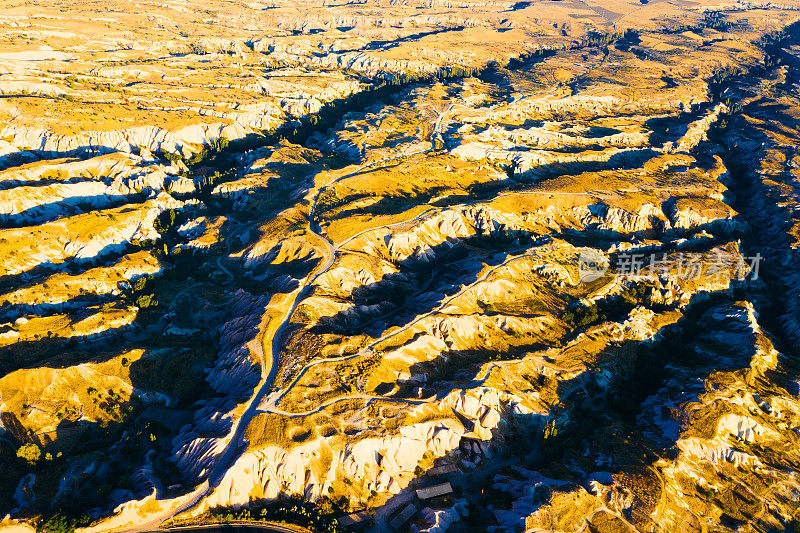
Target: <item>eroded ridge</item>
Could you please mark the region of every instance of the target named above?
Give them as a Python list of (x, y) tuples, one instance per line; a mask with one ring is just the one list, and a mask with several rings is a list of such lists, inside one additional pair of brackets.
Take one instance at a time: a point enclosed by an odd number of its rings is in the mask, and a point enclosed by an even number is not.
[(786, 530), (797, 526), (797, 299), (795, 170), (799, 66), (795, 7), (742, 4), (730, 9), (637, 4), (486, 3), (316, 6), (238, 5), (224, 11), (210, 2), (162, 5), (157, 16), (122, 7), (101, 15), (88, 6), (19, 5), (1, 15), (0, 118), (0, 459), (7, 473), (0, 480), (0, 508), (9, 526), (132, 532), (217, 519), (229, 510), (279, 504), (292, 494), (322, 515), (301, 525), (338, 530), (333, 518), (366, 509), (376, 531), (751, 531)]

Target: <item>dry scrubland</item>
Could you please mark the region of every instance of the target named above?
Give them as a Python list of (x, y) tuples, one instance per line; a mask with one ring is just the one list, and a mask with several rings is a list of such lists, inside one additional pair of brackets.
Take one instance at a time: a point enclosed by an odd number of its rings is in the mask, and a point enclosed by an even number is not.
[[(800, 426), (797, 181), (800, 108), (800, 4), (627, 2), (387, 2), (342, 4), (241, 2), (8, 2), (0, 10), (0, 512), (3, 526), (61, 531), (144, 531), (182, 520), (209, 520), (245, 504), (323, 531), (328, 518), (367, 508), (381, 532), (420, 488), (446, 478), (455, 490), (448, 498), (423, 503), (404, 529), (431, 531), (780, 531), (800, 525), (798, 430)], [(634, 254), (659, 260), (655, 275), (625, 276), (624, 260)], [(582, 281), (585, 256), (612, 265), (603, 274)], [(315, 505), (286, 502), (278, 511), (268, 505), (295, 493)], [(717, 267), (688, 276), (687, 258)], [(759, 253), (761, 276), (738, 276)], [(301, 505), (327, 515), (308, 523)]]

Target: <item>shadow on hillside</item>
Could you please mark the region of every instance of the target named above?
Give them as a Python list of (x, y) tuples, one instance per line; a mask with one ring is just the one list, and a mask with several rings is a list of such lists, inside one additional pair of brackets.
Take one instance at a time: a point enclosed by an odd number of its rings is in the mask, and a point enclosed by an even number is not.
[[(543, 413), (520, 414), (508, 408), (502, 415), (503, 431), (493, 430), (492, 441), (481, 441), (468, 433), (474, 428), (471, 421), (460, 417), (468, 434), (461, 438), (460, 457), (479, 465), (475, 471), (455, 457), (461, 468), (453, 474), (420, 476), (404, 491), (376, 510), (380, 523), (395, 516), (413, 500), (419, 509), (431, 503), (421, 501), (410, 493), (417, 488), (449, 481), (455, 490), (454, 498), (467, 498), (470, 519), (455, 524), (453, 531), (473, 531), (497, 524), (496, 515), (524, 525), (525, 518), (549, 500), (551, 493), (569, 492), (580, 486), (591, 492), (590, 481), (604, 478), (608, 474), (629, 490), (633, 505), (626, 519), (644, 529), (661, 497), (661, 485), (653, 467), (659, 458), (669, 459), (675, 457), (677, 433), (652, 434), (678, 413), (674, 409), (665, 411), (662, 419), (644, 411), (647, 399), (663, 393), (665, 383), (681, 392), (680, 405), (694, 401), (705, 390), (700, 384), (716, 372), (749, 367), (754, 345), (743, 351), (738, 345), (718, 346), (709, 353), (709, 343), (717, 330), (741, 335), (737, 325), (723, 322), (725, 311), (736, 299), (721, 293), (695, 296), (680, 321), (661, 328), (656, 341), (611, 341), (596, 360), (583, 352), (562, 353), (563, 361), (571, 368), (580, 362), (586, 368), (573, 377), (556, 383), (550, 373), (529, 371), (514, 373), (514, 386), (524, 395), (535, 394), (556, 384), (554, 407)], [(429, 393), (442, 388), (436, 396), (439, 400), (454, 390), (470, 391), (484, 384), (485, 379), (477, 379), (477, 373), (488, 360), (486, 351), (482, 362), (476, 353), (452, 353), (451, 374), (425, 382)], [(544, 484), (542, 497), (526, 500), (527, 490), (540, 482), (528, 476), (529, 470), (563, 482), (562, 486)], [(612, 376), (611, 384), (601, 381), (605, 368)], [(516, 488), (502, 479), (515, 479), (523, 483)], [(485, 452), (475, 455), (474, 443), (480, 443)], [(454, 460), (446, 455), (435, 464), (444, 464)], [(562, 357), (554, 357), (551, 364), (558, 365)], [(509, 354), (509, 363), (521, 354)], [(545, 429), (555, 419), (556, 426)], [(522, 503), (512, 507), (514, 499)], [(683, 419), (677, 418), (678, 428)]]
[(42, 224), (96, 210), (113, 209), (131, 203), (138, 203), (143, 200), (142, 195), (136, 193), (128, 195), (121, 195), (103, 194), (92, 196), (79, 196), (63, 198), (55, 201), (35, 206), (15, 214), (6, 214), (0, 215), (0, 228), (15, 228)]
[[(34, 436), (21, 432), (13, 439), (15, 449), (32, 442), (42, 449), (42, 458), (33, 466), (26, 465), (23, 470), (37, 474), (37, 502), (19, 512), (23, 515), (54, 512), (79, 513), (92, 508), (95, 517), (110, 505), (137, 498), (156, 489), (161, 497), (179, 495), (192, 489), (206, 474), (193, 472), (188, 479), (170, 460), (178, 449), (195, 441), (201, 447), (230, 431), (230, 420), (222, 414), (252, 394), (260, 373), (242, 343), (257, 336), (260, 319), (274, 289), (292, 290), (284, 276), (303, 277), (318, 264), (318, 258), (294, 261), (260, 272), (264, 280), (245, 279), (241, 265), (225, 262), (233, 272), (233, 280), (218, 260), (252, 245), (259, 237), (259, 225), (280, 213), (290, 195), (302, 197), (313, 184), (314, 175), (326, 168), (323, 164), (297, 164), (290, 162), (271, 162), (266, 170), (279, 176), (265, 182), (265, 186), (244, 191), (245, 195), (260, 195), (269, 201), (250, 216), (223, 199), (212, 198), (207, 187), (197, 193), (208, 205), (202, 216), (211, 217), (221, 214), (241, 218), (220, 227), (220, 245), (174, 254), (169, 250), (183, 240), (171, 225), (162, 228), (162, 242), (110, 245), (100, 251), (97, 258), (56, 265), (40, 264), (25, 272), (1, 277), (0, 286), (6, 291), (43, 282), (46, 276), (58, 272), (77, 274), (121, 258), (124, 253), (150, 248), (165, 268), (160, 276), (150, 279), (143, 290), (123, 289), (117, 296), (78, 295), (61, 304), (3, 306), (2, 316), (12, 321), (24, 315), (65, 313), (72, 324), (91, 314), (85, 305), (107, 303), (146, 304), (128, 326), (68, 339), (49, 336), (54, 332), (41, 332), (45, 337), (0, 347), (0, 378), (18, 369), (74, 369), (85, 363), (105, 363), (136, 349), (145, 351), (142, 356), (113, 369), (137, 391), (130, 399), (109, 404), (114, 413), (113, 421), (100, 423), (67, 413), (54, 427)], [(239, 142), (197, 164), (211, 170), (230, 164), (246, 145)], [(21, 465), (13, 453), (0, 453), (0, 463), (13, 472)], [(0, 495), (2, 514), (15, 505), (10, 493)], [(94, 209), (91, 198), (73, 200), (79, 208)], [(67, 487), (58, 482), (68, 471), (74, 482)], [(277, 147), (263, 149), (263, 157), (270, 157)], [(180, 215), (163, 219), (166, 223), (184, 220)], [(216, 389), (211, 387), (206, 375), (216, 376)], [(89, 384), (110, 378), (98, 375), (97, 381), (87, 375)], [(223, 179), (237, 178), (235, 174), (225, 173)]]
[(357, 50), (385, 51), (399, 46), (404, 43), (417, 41), (422, 38), (443, 33), (456, 32), (464, 30), (464, 26), (452, 26), (454, 27), (440, 28), (434, 30), (410, 34), (394, 40), (380, 40), (370, 41), (368, 45)]
[[(532, 234), (508, 232), (504, 227), (500, 227), (488, 234), (480, 233), (470, 238), (441, 242), (418, 255), (414, 254), (393, 264), (397, 271), (386, 275), (378, 281), (357, 286), (350, 295), (351, 306), (329, 317), (323, 318), (309, 331), (313, 333), (364, 334), (376, 337), (388, 329), (405, 324), (419, 316), (435, 310), (445, 299), (456, 294), (462, 287), (477, 281), (479, 273), (486, 268), (499, 265), (506, 259), (508, 250), (520, 251), (548, 243), (549, 239), (545, 237), (535, 239)], [(362, 313), (364, 306), (379, 310), (378, 316), (370, 316), (370, 312)]]
[(700, 105), (690, 111), (683, 111), (677, 116), (672, 115), (648, 119), (644, 122), (644, 126), (652, 132), (650, 136), (650, 143), (654, 146), (659, 146), (668, 141), (673, 141), (677, 142), (688, 130), (689, 125), (693, 122), (699, 119), (711, 109), (708, 105)]

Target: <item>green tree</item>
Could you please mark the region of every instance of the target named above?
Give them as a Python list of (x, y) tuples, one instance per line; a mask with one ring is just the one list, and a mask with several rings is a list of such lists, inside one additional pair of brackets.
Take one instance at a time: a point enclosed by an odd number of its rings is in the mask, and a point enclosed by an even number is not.
[(20, 458), (26, 461), (29, 465), (33, 466), (40, 460), (41, 456), (41, 450), (37, 444), (33, 443), (28, 443), (23, 445), (17, 450), (16, 455)]
[(44, 522), (39, 524), (37, 531), (41, 533), (73, 533), (79, 521), (58, 511), (50, 517)]

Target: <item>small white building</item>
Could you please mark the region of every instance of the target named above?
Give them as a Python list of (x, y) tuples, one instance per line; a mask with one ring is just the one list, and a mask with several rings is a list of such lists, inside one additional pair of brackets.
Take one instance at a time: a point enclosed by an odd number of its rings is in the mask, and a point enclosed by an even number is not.
[(370, 522), (373, 516), (366, 510), (361, 511), (357, 512), (338, 518), (339, 524), (344, 527), (348, 527), (366, 524)]
[(450, 463), (431, 468), (427, 471), (427, 475), (432, 476), (446, 475), (453, 473), (458, 472), (458, 467), (454, 464)]
[(443, 483), (422, 488), (416, 490), (416, 493), (419, 499), (424, 500), (446, 495), (451, 494), (453, 490), (449, 482)]
[(396, 516), (388, 523), (393, 529), (397, 530), (405, 524), (417, 511), (416, 506), (412, 503), (407, 506)]

